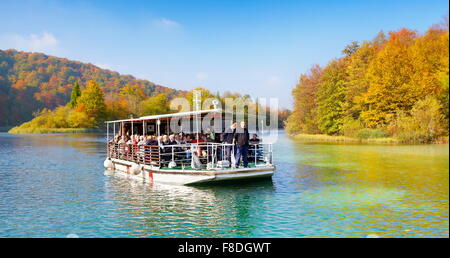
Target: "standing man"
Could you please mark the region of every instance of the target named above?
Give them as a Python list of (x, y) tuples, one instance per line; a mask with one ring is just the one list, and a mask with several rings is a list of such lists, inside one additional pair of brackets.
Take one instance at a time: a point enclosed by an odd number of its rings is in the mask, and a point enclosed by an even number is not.
[(222, 139), (223, 143), (230, 144), (230, 145), (225, 146), (225, 155), (224, 159), (229, 161), (231, 165), (231, 160), (232, 146), (236, 129), (237, 125), (237, 123), (232, 123), (229, 128), (226, 129), (224, 133), (222, 133)]
[(235, 142), (237, 149), (235, 157), (235, 167), (238, 168), (241, 158), (242, 156), (244, 167), (248, 168), (248, 159), (249, 139), (249, 134), (248, 129), (245, 122), (243, 121), (242, 120), (240, 124), (241, 128), (241, 132), (237, 133), (235, 133)]

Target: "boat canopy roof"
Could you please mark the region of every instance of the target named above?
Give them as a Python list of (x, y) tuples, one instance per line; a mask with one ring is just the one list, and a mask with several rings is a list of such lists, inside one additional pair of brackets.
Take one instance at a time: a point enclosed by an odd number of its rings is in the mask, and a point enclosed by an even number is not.
[(106, 121), (105, 123), (129, 122), (135, 121), (152, 120), (157, 120), (162, 118), (181, 117), (187, 117), (211, 113), (222, 113), (222, 109), (212, 109), (208, 110), (200, 110), (196, 111), (182, 112), (166, 114), (157, 115), (145, 116), (137, 118), (135, 118), (119, 120)]
[[(134, 118), (119, 120), (106, 121), (105, 123), (111, 123), (126, 122), (143, 121), (154, 120), (158, 120), (163, 118), (180, 117), (189, 117), (199, 115), (210, 114), (212, 113), (217, 114), (232, 113), (228, 112), (227, 112), (220, 108), (215, 109), (203, 110), (184, 112), (173, 113), (167, 114), (155, 115), (147, 116), (143, 116), (138, 118)], [(246, 116), (257, 117), (259, 117), (254, 115), (246, 114)]]

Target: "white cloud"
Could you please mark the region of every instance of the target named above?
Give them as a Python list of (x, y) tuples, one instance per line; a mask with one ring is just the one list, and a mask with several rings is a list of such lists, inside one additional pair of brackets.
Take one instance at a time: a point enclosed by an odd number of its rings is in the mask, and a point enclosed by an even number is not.
[(208, 74), (203, 72), (200, 72), (196, 74), (196, 78), (200, 81), (204, 81), (204, 80), (208, 79), (209, 75)]
[(5, 42), (6, 48), (12, 48), (20, 50), (31, 51), (47, 51), (55, 49), (58, 46), (59, 42), (55, 36), (51, 33), (45, 31), (40, 34), (18, 35), (20, 34), (7, 35), (2, 37), (3, 41)]
[(175, 28), (182, 26), (177, 22), (166, 18), (160, 18), (155, 20), (154, 19), (154, 24), (160, 27)]

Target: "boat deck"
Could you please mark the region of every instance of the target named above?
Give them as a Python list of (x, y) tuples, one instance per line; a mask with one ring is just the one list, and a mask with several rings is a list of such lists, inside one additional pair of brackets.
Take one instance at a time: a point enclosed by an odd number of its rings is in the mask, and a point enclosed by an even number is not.
[[(190, 166), (185, 166), (183, 167), (179, 166), (172, 168), (165, 167), (161, 167), (160, 170), (193, 170), (197, 171), (202, 170), (208, 170), (206, 164), (202, 164), (200, 169), (197, 169), (193, 168), (189, 165)], [(261, 165), (265, 163), (258, 162), (260, 163), (249, 162), (248, 165), (249, 168), (254, 168), (258, 167), (257, 164)], [(231, 171), (231, 168), (215, 168), (211, 170), (217, 169), (224, 170), (230, 169)], [(239, 167), (242, 168), (244, 167)]]

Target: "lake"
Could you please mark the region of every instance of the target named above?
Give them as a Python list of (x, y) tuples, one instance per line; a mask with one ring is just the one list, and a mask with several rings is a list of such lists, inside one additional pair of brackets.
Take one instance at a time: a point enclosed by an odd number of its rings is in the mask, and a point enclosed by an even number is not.
[(0, 132), (0, 237), (368, 237), (449, 237), (449, 145), (383, 145), (311, 143), (295, 141), (281, 133), (274, 147), (276, 170), (272, 179), (253, 182), (198, 186), (194, 187), (142, 183), (105, 175), (103, 165), (106, 153), (103, 135), (11, 135)]

